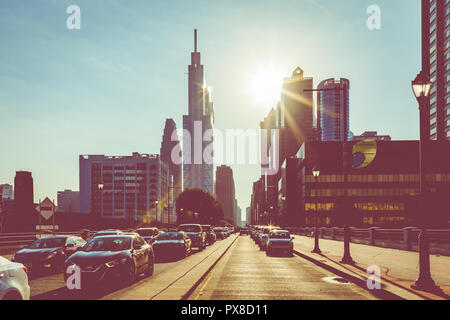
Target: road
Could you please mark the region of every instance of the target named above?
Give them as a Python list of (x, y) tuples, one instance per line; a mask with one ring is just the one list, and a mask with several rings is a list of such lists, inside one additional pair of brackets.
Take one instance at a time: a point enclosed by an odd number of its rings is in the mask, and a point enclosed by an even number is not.
[(70, 291), (66, 288), (61, 274), (45, 275), (30, 281), (32, 299), (44, 300), (91, 299), (125, 300), (127, 299), (140, 300), (161, 299), (168, 300), (190, 299), (203, 300), (215, 299), (220, 300), (233, 300), (248, 299), (253, 300), (308, 299), (312, 300), (323, 299), (376, 299), (369, 292), (353, 284), (335, 281), (336, 276), (299, 257), (267, 257), (248, 236), (241, 236), (233, 235), (226, 239), (219, 241), (200, 252), (196, 252), (183, 260), (170, 262), (156, 263), (154, 276), (146, 278), (142, 276), (131, 286), (125, 287), (111, 283), (107, 284), (97, 292), (93, 293), (86, 292), (82, 293)]
[(313, 300), (331, 299), (336, 300), (346, 300), (377, 299), (367, 291), (351, 283), (334, 282), (336, 276), (307, 261), (296, 256), (290, 257), (267, 257), (249, 237), (240, 237), (213, 270), (190, 296), (191, 300), (240, 300), (244, 299), (255, 300), (300, 300), (304, 299)]

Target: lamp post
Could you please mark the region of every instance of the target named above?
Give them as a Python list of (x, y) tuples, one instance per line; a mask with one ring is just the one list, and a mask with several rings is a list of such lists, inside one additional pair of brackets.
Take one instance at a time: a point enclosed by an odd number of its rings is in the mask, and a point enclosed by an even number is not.
[[(317, 224), (317, 215), (316, 217), (316, 225), (314, 231), (314, 239), (315, 237), (314, 245), (314, 249), (312, 250), (312, 254), (313, 253), (321, 254), (321, 251), (319, 247), (319, 236)], [(317, 186), (318, 179), (320, 175), (320, 170), (317, 168), (313, 168), (312, 172), (313, 174), (314, 179)]]
[(419, 146), (420, 168), (419, 167), (420, 175), (420, 207), (420, 227), (421, 229), (419, 237), (419, 276), (414, 285), (410, 286), (414, 289), (426, 291), (438, 291), (439, 288), (432, 279), (430, 269), (429, 243), (426, 229), (424, 221), (425, 199), (426, 190), (425, 181), (426, 172), (425, 171), (425, 160), (424, 162), (426, 140), (429, 140), (429, 132), (427, 132), (428, 125), (427, 120), (429, 113), (429, 95), (432, 83), (428, 75), (421, 71), (412, 82), (412, 86), (413, 92), (419, 104), (420, 118), (420, 142)]
[(102, 216), (103, 210), (102, 211), (103, 205), (103, 192), (104, 186), (103, 182), (100, 182), (97, 187), (100, 194), (100, 204), (97, 209), (100, 217)]

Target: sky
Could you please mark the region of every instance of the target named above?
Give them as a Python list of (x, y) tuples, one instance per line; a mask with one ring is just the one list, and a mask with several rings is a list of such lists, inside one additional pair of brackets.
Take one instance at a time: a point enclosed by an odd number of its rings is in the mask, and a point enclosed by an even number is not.
[[(299, 65), (305, 72), (305, 76), (314, 77), (314, 86), (324, 79), (344, 77), (350, 79), (350, 128), (356, 134), (372, 131), (391, 135), (394, 140), (419, 139), (419, 117), (417, 104), (411, 90), (411, 81), (419, 71), (421, 58), (420, 1), (416, 0), (239, 0), (160, 0), (70, 0), (17, 0), (0, 2), (0, 126), (2, 141), (0, 152), (0, 183), (13, 183), (16, 170), (32, 171), (34, 182), (35, 202), (47, 196), (55, 200), (57, 191), (67, 189), (78, 190), (79, 154), (129, 155), (133, 152), (159, 153), (165, 118), (172, 118), (182, 128), (182, 115), (187, 113), (188, 78), (186, 73), (193, 47), (193, 30), (197, 28), (207, 84), (213, 88), (216, 128), (221, 130), (258, 128), (260, 122), (279, 99), (278, 84)], [(233, 165), (238, 204), (243, 210), (250, 205), (252, 183), (258, 179), (260, 171), (257, 165)], [(81, 11), (81, 30), (69, 30), (66, 26), (67, 6), (77, 4)], [(368, 18), (367, 7), (377, 5), (381, 10), (381, 30), (368, 30), (366, 23)], [(278, 76), (267, 83), (275, 86), (275, 90), (255, 90), (255, 78), (266, 74)]]

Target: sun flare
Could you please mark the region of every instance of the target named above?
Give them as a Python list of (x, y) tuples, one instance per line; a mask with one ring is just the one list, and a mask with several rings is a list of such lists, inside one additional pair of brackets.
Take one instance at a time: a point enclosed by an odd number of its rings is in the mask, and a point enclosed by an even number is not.
[(282, 85), (284, 77), (283, 73), (279, 70), (272, 66), (268, 66), (261, 69), (253, 75), (251, 83), (251, 92), (258, 104), (265, 107), (275, 107), (280, 98)]

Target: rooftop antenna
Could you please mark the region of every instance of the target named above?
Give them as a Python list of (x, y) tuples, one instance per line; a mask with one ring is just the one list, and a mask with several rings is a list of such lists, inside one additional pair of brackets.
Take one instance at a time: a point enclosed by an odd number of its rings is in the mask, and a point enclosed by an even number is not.
[(194, 29), (194, 52), (197, 52), (197, 29)]

